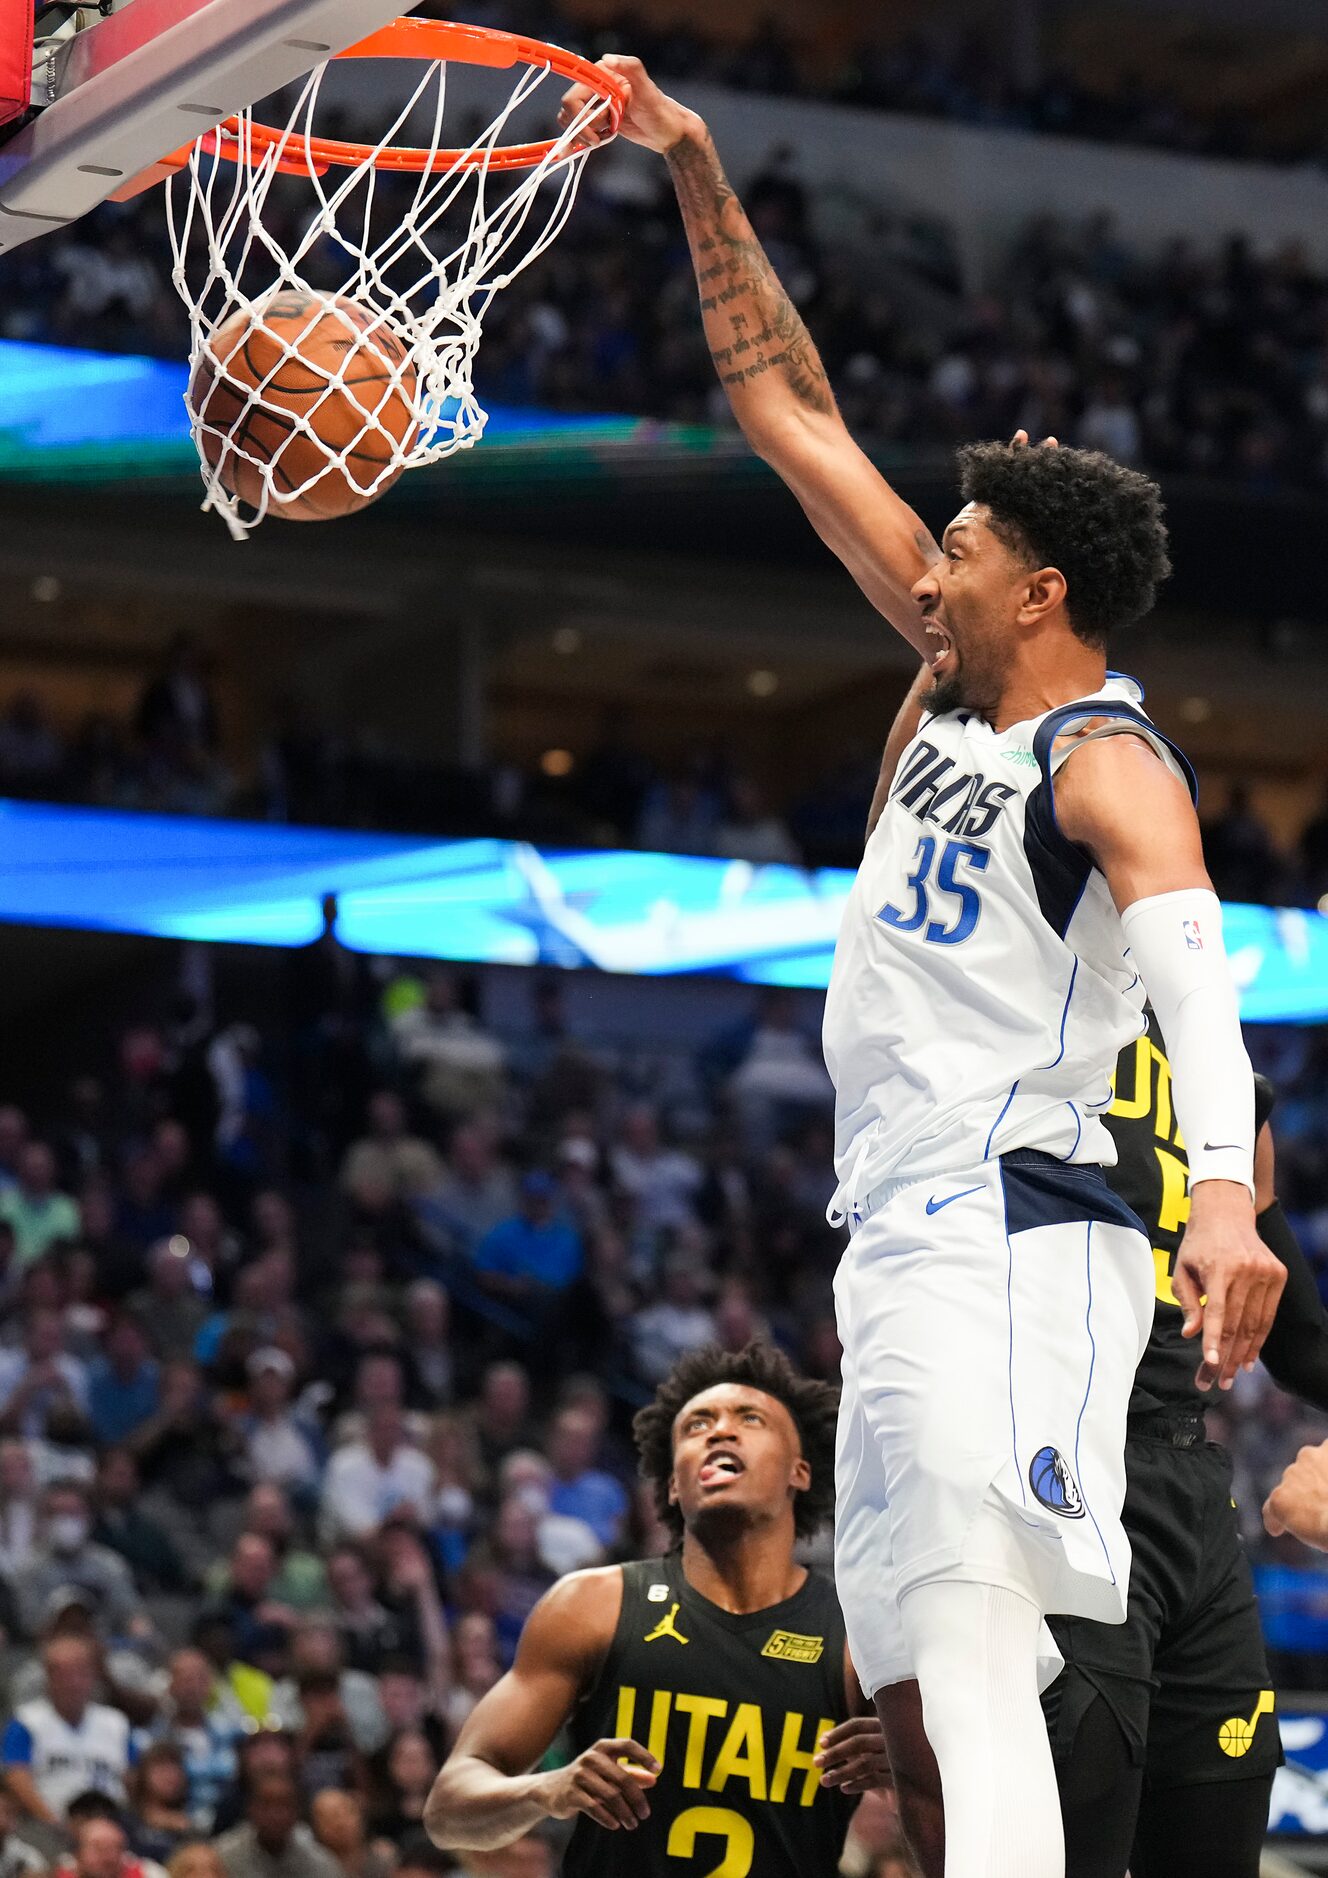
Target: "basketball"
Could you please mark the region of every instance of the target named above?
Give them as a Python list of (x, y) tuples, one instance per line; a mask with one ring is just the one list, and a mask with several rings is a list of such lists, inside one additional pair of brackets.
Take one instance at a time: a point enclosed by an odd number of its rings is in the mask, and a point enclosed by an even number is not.
[(1254, 1729), (1248, 1721), (1238, 1716), (1224, 1721), (1219, 1731), (1219, 1744), (1222, 1751), (1233, 1759), (1243, 1757), (1249, 1750), (1253, 1743)]
[(400, 338), (376, 310), (345, 298), (290, 291), (237, 311), (217, 329), (200, 355), (189, 386), (189, 405), (199, 424), (197, 439), (201, 453), (230, 495), (255, 508), (261, 507), (266, 465), (270, 476), (269, 514), (296, 521), (330, 520), (363, 509), (394, 484), (402, 472), (404, 454), (414, 437), (416, 374)]

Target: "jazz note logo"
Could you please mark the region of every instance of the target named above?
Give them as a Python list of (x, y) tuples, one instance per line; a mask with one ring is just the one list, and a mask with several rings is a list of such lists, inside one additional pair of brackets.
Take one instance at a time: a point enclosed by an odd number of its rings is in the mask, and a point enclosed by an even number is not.
[(1250, 1718), (1232, 1717), (1221, 1724), (1218, 1737), (1220, 1749), (1231, 1758), (1242, 1758), (1252, 1747), (1257, 1726), (1262, 1715), (1273, 1713), (1275, 1702), (1274, 1691), (1264, 1690), (1260, 1694)]

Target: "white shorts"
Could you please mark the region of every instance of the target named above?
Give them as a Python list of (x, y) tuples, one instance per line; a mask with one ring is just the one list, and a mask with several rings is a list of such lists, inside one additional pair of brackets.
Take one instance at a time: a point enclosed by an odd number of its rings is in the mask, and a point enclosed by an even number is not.
[[(898, 1600), (920, 1582), (951, 1579), (1007, 1586), (1051, 1611), (1118, 1623), (1124, 1620), (1130, 1555), (1123, 1526), (1125, 1418), (1134, 1375), (1153, 1321), (1154, 1265), (1143, 1229), (1096, 1167), (1075, 1167), (1026, 1151), (944, 1178), (887, 1182), (858, 1213), (835, 1282), (838, 1327), (844, 1353), (836, 1461), (835, 1574), (854, 1664), (867, 1693), (914, 1675), (898, 1614)], [(1044, 1681), (1060, 1666), (1048, 1634)], [(978, 1517), (984, 1505), (1006, 1518)]]

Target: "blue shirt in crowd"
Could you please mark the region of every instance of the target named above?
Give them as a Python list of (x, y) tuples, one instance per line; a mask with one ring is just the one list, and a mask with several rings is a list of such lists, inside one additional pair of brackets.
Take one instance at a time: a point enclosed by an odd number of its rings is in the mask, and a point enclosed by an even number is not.
[(120, 1378), (105, 1358), (98, 1358), (91, 1366), (88, 1397), (89, 1418), (99, 1445), (111, 1446), (120, 1444), (157, 1410), (159, 1399), (159, 1376), (157, 1363), (146, 1360), (126, 1383)]
[(553, 1513), (579, 1519), (589, 1526), (603, 1547), (610, 1551), (620, 1540), (629, 1504), (626, 1490), (615, 1477), (604, 1471), (590, 1469), (569, 1481), (555, 1481), (549, 1493), (549, 1507)]
[(474, 1260), (477, 1271), (534, 1282), (551, 1290), (564, 1290), (579, 1278), (583, 1263), (583, 1248), (577, 1231), (563, 1220), (555, 1219), (538, 1225), (519, 1213), (493, 1227), (480, 1243)]

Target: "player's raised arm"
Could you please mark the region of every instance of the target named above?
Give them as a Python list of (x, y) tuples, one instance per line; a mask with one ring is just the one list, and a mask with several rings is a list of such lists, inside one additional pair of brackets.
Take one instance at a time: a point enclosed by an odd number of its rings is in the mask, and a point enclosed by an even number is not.
[[(620, 128), (626, 138), (665, 155), (674, 182), (698, 278), (706, 340), (734, 414), (753, 448), (791, 487), (820, 536), (850, 571), (874, 606), (923, 656), (930, 656), (923, 621), (910, 589), (939, 555), (939, 548), (916, 514), (893, 490), (854, 441), (843, 422), (815, 345), (768, 259), (725, 173), (702, 118), (662, 93), (638, 59), (611, 54), (600, 62), (630, 86), (630, 102)], [(573, 87), (563, 101), (562, 122), (567, 123), (590, 99), (585, 87)]]
[(607, 1830), (634, 1829), (649, 1811), (646, 1795), (659, 1766), (647, 1749), (632, 1740), (607, 1739), (595, 1743), (568, 1766), (545, 1773), (533, 1772), (594, 1676), (612, 1640), (621, 1605), (622, 1575), (616, 1567), (572, 1574), (555, 1585), (538, 1604), (526, 1624), (512, 1669), (482, 1698), (465, 1723), (452, 1754), (439, 1772), (425, 1810), (424, 1825), (434, 1843), (445, 1850), (488, 1850), (508, 1845), (548, 1818), (567, 1819), (584, 1812)]
[(933, 683), (929, 664), (925, 660), (899, 707), (887, 738), (868, 816), (866, 835), (869, 841), (886, 806), (900, 759), (917, 732), (925, 707), (924, 700)]
[(1107, 879), (1138, 971), (1158, 1017), (1172, 1070), (1174, 1104), (1190, 1160), (1191, 1210), (1172, 1281), (1186, 1315), (1184, 1335), (1203, 1333), (1200, 1385), (1229, 1387), (1240, 1367), (1252, 1365), (1272, 1324), (1287, 1269), (1258, 1238), (1254, 1206), (1254, 1092), (1252, 1071), (1240, 1031), (1238, 1002), (1222, 943), (1221, 909), (1204, 866), (1198, 821), (1188, 790), (1143, 740), (1125, 734), (1076, 747), (1056, 779), (1056, 809), (1061, 832), (1087, 850)]

